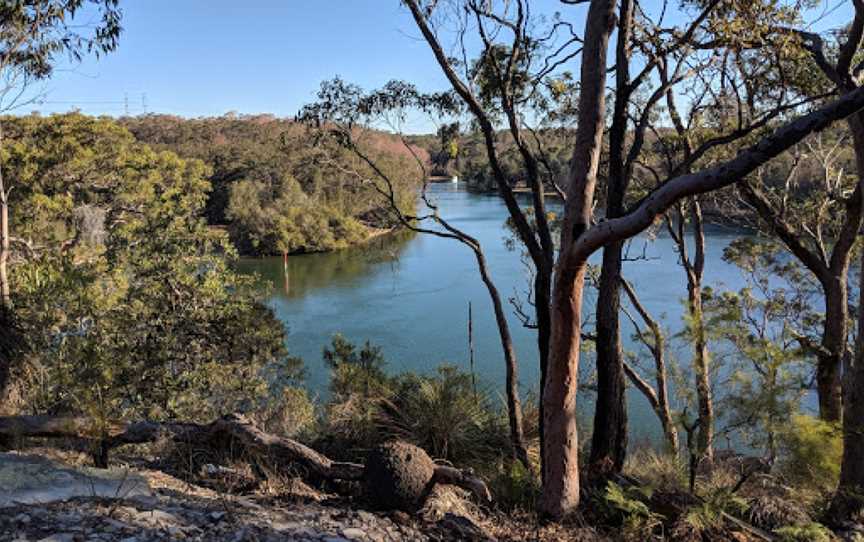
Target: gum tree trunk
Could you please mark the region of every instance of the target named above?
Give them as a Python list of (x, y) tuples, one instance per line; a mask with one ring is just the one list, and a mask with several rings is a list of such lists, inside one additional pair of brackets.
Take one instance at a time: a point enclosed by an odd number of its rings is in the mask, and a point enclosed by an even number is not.
[[(839, 485), (828, 510), (828, 520), (837, 525), (864, 512), (864, 436), (864, 303), (859, 302), (858, 333), (855, 353), (845, 370), (843, 388), (844, 395), (843, 406), (843, 452)], [(860, 271), (864, 274), (864, 251), (861, 251)]]
[[(627, 428), (626, 385), (620, 325), (620, 297), (623, 241), (618, 241), (604, 247), (596, 311), (596, 347), (597, 393), (588, 476), (595, 483), (602, 484), (609, 474), (620, 472), (623, 467), (627, 448)], [(633, 10), (633, 0), (622, 0), (620, 5), (616, 57), (616, 90), (613, 117), (609, 137), (609, 170), (607, 190), (606, 218), (615, 218), (624, 213), (624, 201), (629, 176), (624, 164), (624, 149), (630, 101), (630, 78), (629, 74), (631, 25)]]
[(581, 339), (581, 314), (587, 256), (573, 260), (566, 256), (572, 247), (590, 227), (604, 125), (606, 68), (608, 41), (614, 26), (615, 0), (592, 0), (587, 14), (581, 65), (578, 125), (568, 184), (561, 241), (552, 297), (550, 348), (543, 397), (543, 447), (544, 483), (539, 504), (540, 514), (558, 520), (573, 513), (579, 504), (580, 490), (578, 459), (578, 435), (576, 415), (576, 399)]

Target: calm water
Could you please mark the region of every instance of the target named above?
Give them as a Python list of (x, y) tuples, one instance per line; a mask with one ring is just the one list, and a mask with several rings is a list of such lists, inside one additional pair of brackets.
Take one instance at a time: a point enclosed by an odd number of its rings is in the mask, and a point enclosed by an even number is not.
[[(329, 376), (320, 353), (337, 331), (356, 343), (368, 340), (382, 347), (391, 371), (433, 371), (442, 361), (468, 368), (467, 309), (469, 301), (473, 304), (475, 345), (475, 367), (479, 379), (496, 392), (501, 390), (504, 380), (503, 359), (488, 295), (478, 276), (472, 251), (455, 241), (424, 235), (402, 235), (379, 238), (364, 247), (334, 253), (290, 256), (286, 277), (281, 258), (247, 259), (240, 262), (241, 271), (258, 273), (268, 284), (271, 305), (288, 330), (288, 350), (306, 360), (307, 385), (312, 394), (325, 395)], [(497, 196), (473, 194), (451, 184), (433, 185), (432, 194), (438, 202), (442, 216), (482, 242), (494, 278), (503, 297), (523, 296), (529, 284), (519, 253), (506, 249), (504, 222), (508, 212)], [(647, 259), (625, 263), (625, 276), (634, 283), (644, 304), (671, 330), (681, 330), (686, 281), (671, 239), (662, 235), (653, 240), (642, 236), (631, 243), (629, 255)], [(722, 250), (741, 233), (713, 226), (707, 233), (705, 284), (737, 289), (744, 284), (739, 271), (721, 260)], [(513, 314), (510, 321), (520, 366), (520, 381), (524, 389), (536, 389), (539, 375), (534, 331), (524, 328)], [(630, 399), (631, 439), (653, 439), (659, 431), (655, 416), (639, 393), (632, 389)], [(591, 394), (582, 393), (582, 418), (589, 416)], [(685, 366), (690, 357), (685, 347), (672, 354)], [(624, 338), (626, 349), (637, 350), (627, 332)], [(593, 360), (586, 359), (581, 370), (593, 371)]]

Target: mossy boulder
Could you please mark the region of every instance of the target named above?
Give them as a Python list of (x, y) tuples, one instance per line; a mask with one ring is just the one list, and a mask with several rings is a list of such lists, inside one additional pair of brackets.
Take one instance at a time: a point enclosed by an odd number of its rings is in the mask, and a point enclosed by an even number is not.
[(401, 441), (392, 441), (379, 446), (370, 452), (365, 465), (364, 480), (365, 493), (370, 504), (378, 509), (413, 511), (421, 504), (431, 485), (435, 469), (435, 464), (425, 451), (418, 447)]

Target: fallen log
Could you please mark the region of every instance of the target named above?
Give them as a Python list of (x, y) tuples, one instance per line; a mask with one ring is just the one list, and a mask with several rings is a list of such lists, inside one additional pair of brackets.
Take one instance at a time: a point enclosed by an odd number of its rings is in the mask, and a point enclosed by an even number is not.
[(96, 441), (100, 445), (99, 456), (94, 458), (97, 467), (106, 468), (108, 450), (127, 444), (140, 444), (165, 439), (180, 443), (194, 443), (206, 445), (221, 435), (227, 435), (237, 440), (246, 448), (255, 453), (300, 464), (325, 479), (359, 480), (363, 473), (363, 466), (358, 464), (337, 462), (294, 440), (266, 433), (255, 426), (253, 422), (243, 415), (232, 414), (216, 420), (208, 424), (145, 421), (127, 422), (103, 422), (85, 417), (39, 416), (22, 416), (0, 417), (0, 435), (12, 437), (73, 438)]
[[(261, 457), (300, 465), (318, 477), (329, 480), (360, 481), (368, 474), (363, 464), (335, 461), (296, 440), (271, 434), (260, 429), (247, 416), (232, 414), (206, 424), (146, 421), (124, 422), (104, 422), (81, 416), (22, 416), (0, 417), (0, 436), (11, 437), (71, 438), (91, 441), (99, 445), (93, 457), (97, 467), (107, 468), (109, 451), (124, 444), (141, 444), (166, 439), (180, 443), (192, 443), (205, 446), (224, 442), (226, 436), (237, 441), (250, 453)], [(442, 465), (435, 465), (428, 482), (455, 485), (466, 489), (483, 501), (491, 501), (491, 495), (484, 481), (470, 471)]]

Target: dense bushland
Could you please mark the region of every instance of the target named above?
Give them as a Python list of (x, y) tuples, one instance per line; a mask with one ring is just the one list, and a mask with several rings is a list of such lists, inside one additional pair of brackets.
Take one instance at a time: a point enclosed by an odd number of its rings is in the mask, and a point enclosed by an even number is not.
[[(140, 141), (160, 150), (170, 150), (182, 157), (200, 159), (210, 168), (207, 177), (211, 186), (204, 208), (204, 215), (210, 225), (227, 227), (232, 241), (241, 253), (261, 255), (334, 250), (358, 243), (377, 230), (392, 228), (397, 222), (378, 192), (367, 167), (355, 156), (325, 141), (316, 141), (301, 124), (267, 115), (188, 119), (164, 115), (148, 115), (119, 121)], [(422, 179), (420, 165), (428, 160), (422, 148), (410, 149), (394, 136), (377, 131), (364, 140), (364, 148), (388, 171), (399, 171), (399, 184), (395, 186), (397, 205), (404, 210), (413, 209), (417, 186)], [(416, 161), (412, 151), (419, 153), (420, 164)]]
[[(112, 120), (69, 114), (44, 117), (3, 118), (5, 137), (1, 152), (13, 210), (10, 227), (16, 248), (10, 267), (13, 298), (12, 312), (21, 345), (13, 367), (3, 409), (37, 413), (78, 412), (104, 418), (133, 416), (206, 419), (218, 414), (255, 407), (268, 400), (267, 387), (278, 379), (295, 380), (301, 376), (301, 366), (285, 351), (283, 326), (263, 304), (252, 278), (232, 272), (228, 262), (237, 255), (223, 233), (209, 229), (202, 217), (210, 186), (205, 165), (197, 159), (183, 159), (168, 151), (156, 151), (136, 141), (132, 134)], [(266, 377), (265, 369), (276, 373)]]

